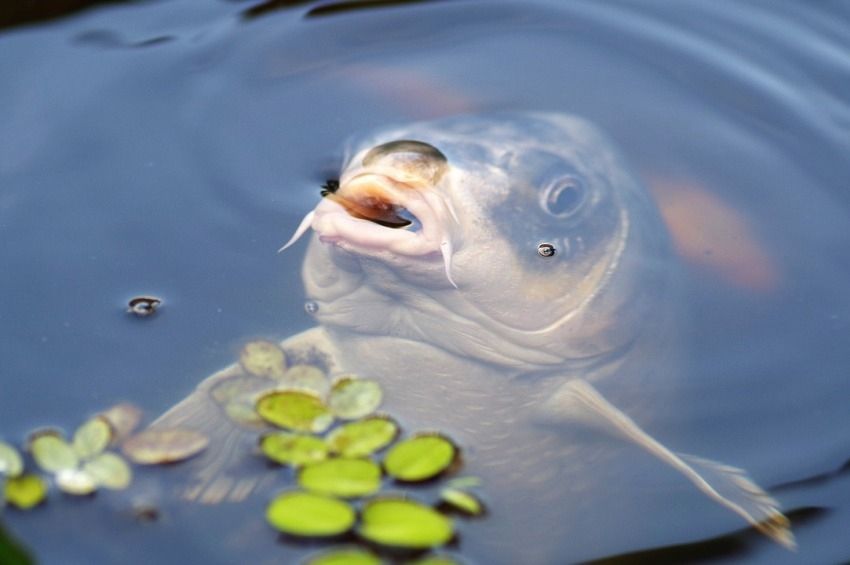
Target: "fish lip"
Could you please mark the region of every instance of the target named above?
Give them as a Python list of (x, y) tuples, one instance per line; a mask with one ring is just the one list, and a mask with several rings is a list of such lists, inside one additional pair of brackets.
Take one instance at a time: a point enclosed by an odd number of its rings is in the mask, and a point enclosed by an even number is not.
[(337, 194), (369, 188), (376, 189), (388, 198), (393, 204), (406, 209), (417, 219), (422, 228), (417, 231), (384, 226), (368, 219), (355, 217), (341, 204), (327, 197), (316, 207), (312, 227), (321, 242), (338, 246), (348, 251), (364, 254), (385, 251), (404, 256), (418, 256), (439, 255), (444, 235), (449, 226), (443, 226), (444, 197), (438, 193), (435, 187), (424, 187), (398, 178), (387, 171), (379, 170), (360, 169), (343, 174)]

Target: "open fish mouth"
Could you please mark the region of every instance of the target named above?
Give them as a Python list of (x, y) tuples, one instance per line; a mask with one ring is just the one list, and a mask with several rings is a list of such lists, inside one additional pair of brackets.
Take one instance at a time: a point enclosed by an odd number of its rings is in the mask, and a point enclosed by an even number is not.
[(448, 281), (456, 287), (451, 275), (451, 262), (454, 249), (451, 234), (458, 221), (449, 199), (441, 194), (435, 187), (406, 178), (402, 180), (385, 170), (374, 171), (361, 169), (344, 174), (338, 186), (328, 186), (323, 192), (323, 200), (305, 216), (293, 236), (279, 251), (284, 250), (293, 244), (312, 227), (323, 243), (337, 245), (352, 252), (367, 254), (382, 251), (409, 257), (441, 256)]

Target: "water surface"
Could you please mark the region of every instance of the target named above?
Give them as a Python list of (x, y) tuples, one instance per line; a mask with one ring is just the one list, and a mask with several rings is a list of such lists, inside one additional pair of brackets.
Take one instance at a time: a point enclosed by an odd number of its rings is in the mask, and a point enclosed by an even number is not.
[[(153, 416), (171, 405), (205, 376), (233, 361), (241, 343), (254, 336), (286, 337), (309, 327), (299, 276), (302, 249), (282, 256), (274, 253), (317, 199), (319, 184), (336, 174), (343, 140), (356, 131), (428, 117), (490, 110), (546, 110), (578, 114), (605, 128), (659, 199), (671, 190), (707, 194), (746, 225), (746, 242), (716, 242), (706, 254), (746, 244), (757, 250), (760, 274), (743, 269), (685, 256), (688, 362), (676, 392), (677, 401), (653, 421), (669, 440), (705, 456), (740, 466), (776, 494), (786, 509), (819, 508), (797, 514), (799, 552), (793, 555), (750, 534), (647, 557), (662, 561), (704, 558), (765, 562), (836, 562), (849, 559), (850, 479), (837, 471), (849, 458), (850, 338), (850, 193), (850, 141), (850, 13), (844, 3), (423, 2), (363, 7), (295, 2), (244, 2), (171, 0), (105, 6), (0, 30), (0, 301), (0, 437), (16, 440), (45, 423), (73, 429), (85, 416), (120, 400), (132, 400)], [(31, 514), (4, 513), (4, 521), (44, 563), (183, 561), (221, 563), (294, 559), (304, 548), (280, 543), (262, 521), (263, 495), (241, 506), (198, 509), (176, 505), (155, 524), (137, 524), (128, 509), (130, 494), (77, 501), (55, 496), (47, 507)], [(653, 501), (633, 521), (599, 512), (595, 535), (579, 538), (559, 532), (563, 561), (593, 559), (703, 541), (741, 529), (738, 519), (706, 502), (672, 474), (642, 484), (637, 499)], [(497, 563), (498, 509), (486, 522), (464, 525), (459, 552), (473, 562)], [(166, 303), (157, 317), (139, 321), (123, 312), (127, 299), (141, 293), (160, 295)], [(139, 489), (168, 479), (142, 472)]]

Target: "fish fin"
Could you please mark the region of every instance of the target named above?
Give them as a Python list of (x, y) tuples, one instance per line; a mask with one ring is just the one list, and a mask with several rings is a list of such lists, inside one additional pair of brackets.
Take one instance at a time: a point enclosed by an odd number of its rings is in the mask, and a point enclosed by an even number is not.
[[(269, 471), (264, 461), (255, 455), (260, 434), (271, 429), (258, 422), (248, 423), (232, 419), (227, 412), (227, 402), (238, 401), (251, 405), (256, 397), (279, 386), (279, 380), (246, 374), (237, 362), (217, 372), (204, 380), (187, 396), (151, 423), (148, 429), (187, 428), (207, 435), (209, 443), (203, 452), (179, 466), (189, 475), (178, 488), (179, 498), (204, 504), (218, 504), (224, 502), (239, 502), (276, 477), (274, 473)], [(342, 372), (337, 360), (338, 356), (325, 331), (320, 328), (313, 328), (286, 339), (280, 344), (289, 365), (304, 363), (320, 366), (329, 377)], [(216, 399), (217, 386), (233, 382), (239, 393), (239, 398)]]
[(692, 455), (678, 453), (677, 455), (688, 464), (721, 496), (735, 505), (738, 509), (725, 504), (744, 517), (758, 530), (781, 545), (792, 550), (796, 548), (796, 542), (787, 517), (780, 511), (778, 502), (751, 479), (743, 469)]
[(748, 477), (744, 470), (701, 458), (674, 453), (643, 430), (629, 417), (609, 402), (589, 383), (576, 379), (563, 386), (553, 400), (562, 406), (565, 402), (577, 403), (587, 410), (580, 417), (584, 422), (589, 415), (593, 424), (606, 424), (607, 429), (613, 428), (620, 434), (680, 472), (707, 496), (741, 516), (762, 533), (790, 550), (796, 547), (789, 521), (780, 510), (778, 502)]
[(300, 223), (294, 234), (291, 237), (278, 251), (279, 254), (295, 243), (310, 227), (316, 211), (314, 210), (307, 213)]
[[(232, 365), (203, 381), (193, 392), (154, 421), (148, 429), (187, 428), (204, 434), (209, 440), (207, 448), (197, 456), (180, 465), (189, 475), (187, 480), (178, 486), (178, 496), (185, 500), (209, 504), (216, 504), (226, 501), (242, 501), (252, 492), (262, 477), (259, 470), (252, 468), (259, 429), (239, 425), (231, 419), (210, 393), (217, 384), (236, 377), (245, 378), (238, 365)], [(256, 377), (258, 391), (265, 387), (270, 391), (276, 384), (274, 380)], [(245, 486), (250, 482), (252, 487)]]

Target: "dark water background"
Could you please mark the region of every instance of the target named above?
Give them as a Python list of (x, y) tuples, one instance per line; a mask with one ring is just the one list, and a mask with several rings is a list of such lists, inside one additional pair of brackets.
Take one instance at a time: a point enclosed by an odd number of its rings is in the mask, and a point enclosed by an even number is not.
[[(670, 495), (662, 491), (633, 531), (605, 531), (592, 545), (564, 534), (564, 562), (628, 553), (636, 560), (746, 560), (757, 563), (836, 563), (850, 559), (850, 472), (840, 470), (850, 457), (850, 33), (850, 4), (842, 2), (411, 2), (385, 6), (292, 2), (162, 1), (111, 4), (42, 23), (24, 10), (0, 9), (0, 263), (0, 437), (18, 442), (33, 427), (50, 424), (68, 428), (117, 401), (129, 399), (154, 415), (171, 405), (205, 376), (233, 361), (242, 342), (254, 336), (285, 337), (308, 327), (299, 277), (301, 250), (281, 256), (274, 253), (317, 199), (319, 183), (333, 175), (342, 142), (352, 132), (421, 118), (481, 110), (520, 109), (570, 112), (590, 119), (608, 131), (649, 184), (669, 178), (710, 192), (745, 218), (756, 244), (774, 265), (773, 283), (756, 288), (732, 284), (712, 268), (691, 266), (687, 296), (693, 322), (686, 333), (694, 352), (680, 391), (684, 410), (672, 405), (673, 433), (701, 454), (741, 466), (795, 512), (799, 552), (791, 554), (749, 533), (698, 543), (742, 527), (737, 518), (693, 496), (679, 514), (686, 525), (652, 521)], [(154, 525), (134, 522), (127, 495), (100, 494), (93, 500), (68, 500), (56, 494), (44, 509), (28, 514), (4, 512), (3, 522), (45, 563), (146, 562), (287, 562), (302, 550), (280, 544), (262, 520), (263, 496), (237, 508), (173, 509)], [(464, 528), (460, 553), (475, 563), (496, 563), (500, 558), (471, 525)], [(155, 318), (140, 321), (124, 314), (125, 301), (140, 292), (163, 296), (166, 305)], [(138, 484), (164, 480), (161, 473), (142, 473)]]

